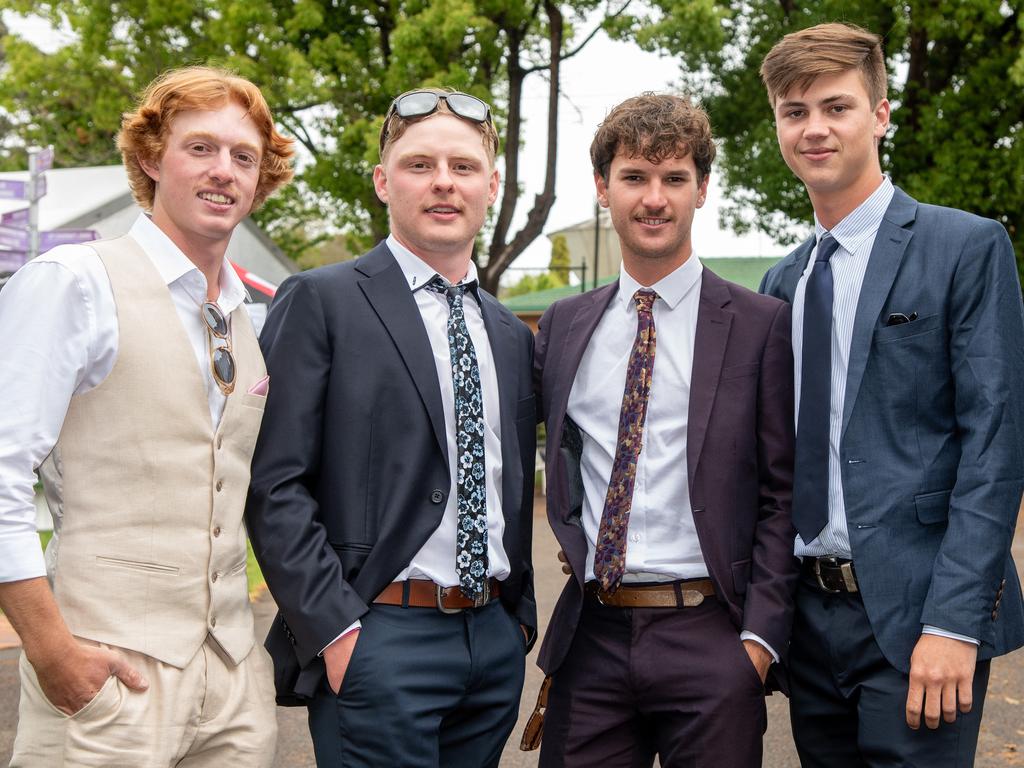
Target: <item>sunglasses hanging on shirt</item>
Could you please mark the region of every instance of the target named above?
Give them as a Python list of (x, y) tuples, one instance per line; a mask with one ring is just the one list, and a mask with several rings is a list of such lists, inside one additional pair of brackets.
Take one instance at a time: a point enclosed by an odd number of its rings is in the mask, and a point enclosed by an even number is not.
[[(206, 301), (201, 306), (201, 315), (207, 330), (212, 375), (221, 391), (225, 396), (231, 394), (234, 388), (236, 372), (236, 366), (232, 352), (228, 321), (219, 306), (215, 302)], [(215, 339), (224, 343), (215, 343)]]

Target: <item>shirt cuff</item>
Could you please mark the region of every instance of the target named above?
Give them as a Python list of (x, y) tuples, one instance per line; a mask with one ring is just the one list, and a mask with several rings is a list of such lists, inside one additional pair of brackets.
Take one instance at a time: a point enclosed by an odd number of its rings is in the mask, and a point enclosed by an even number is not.
[(361, 621), (358, 619), (345, 629), (333, 640), (318, 653), (321, 658), (325, 650), (343, 637), (349, 634), (353, 631), (361, 629)]
[(974, 638), (952, 632), (930, 625), (923, 625), (922, 634), (929, 634), (975, 644), (973, 645), (980, 646), (980, 641)]
[(776, 664), (781, 659), (774, 649), (763, 639), (754, 633), (745, 630), (740, 633), (741, 641), (749, 639), (755, 641), (766, 649), (770, 654)]
[(47, 576), (43, 552), (40, 543), (39, 534), (33, 531), (0, 536), (0, 582), (11, 582)]

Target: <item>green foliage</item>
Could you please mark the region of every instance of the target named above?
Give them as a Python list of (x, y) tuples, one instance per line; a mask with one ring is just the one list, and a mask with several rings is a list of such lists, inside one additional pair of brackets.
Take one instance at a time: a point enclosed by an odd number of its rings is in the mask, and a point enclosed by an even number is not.
[[(716, 135), (724, 141), (724, 155), (716, 170), (723, 178), (727, 202), (722, 223), (741, 232), (756, 226), (779, 240), (793, 242), (793, 222), (807, 223), (812, 213), (804, 190), (782, 161), (778, 151), (771, 112), (758, 72), (763, 56), (785, 34), (823, 21), (847, 20), (884, 35), (894, 126), (882, 147), (883, 169), (907, 192), (927, 202), (962, 208), (1002, 222), (1010, 234), (1024, 272), (1024, 46), (1024, 1), (936, 0), (827, 0), (806, 4), (760, 0), (653, 0), (643, 16), (618, 20), (618, 33), (633, 36), (646, 47), (679, 56), (684, 63), (683, 82), (708, 108)], [(720, 20), (712, 29), (695, 27), (696, 14)]]
[(525, 275), (517, 282), (502, 292), (503, 297), (511, 297), (564, 286), (568, 284), (570, 261), (570, 252), (566, 238), (562, 235), (557, 235), (552, 238), (551, 256), (547, 272), (535, 275)]
[[(302, 169), (296, 191), (284, 202), (270, 204), (256, 216), (295, 258), (314, 244), (302, 224), (320, 217), (324, 229), (348, 232), (351, 249), (362, 249), (388, 232), (386, 211), (374, 194), (370, 173), (377, 160), (378, 132), (393, 95), (414, 87), (446, 84), (495, 103), (500, 130), (508, 107), (520, 97), (523, 79), (536, 70), (543, 77), (550, 63), (550, 19), (564, 20), (568, 32), (555, 40), (570, 41), (572, 26), (600, 4), (600, 0), (524, 3), (513, 0), (360, 0), (341, 5), (327, 0), (85, 0), (0, 0), (0, 9), (46, 17), (54, 26), (71, 28), (76, 40), (52, 54), (10, 35), (2, 40), (6, 61), (0, 60), (0, 119), (8, 120), (21, 145), (0, 144), (0, 165), (23, 166), (23, 144), (55, 144), (57, 165), (76, 166), (118, 162), (114, 141), (121, 113), (132, 105), (133, 96), (162, 71), (189, 63), (225, 65), (260, 85), (282, 127), (305, 147), (309, 161)], [(512, 233), (504, 232), (490, 248), (508, 258)], [(534, 238), (532, 229), (529, 239), (510, 246), (515, 256)], [(498, 273), (486, 276), (495, 283)]]

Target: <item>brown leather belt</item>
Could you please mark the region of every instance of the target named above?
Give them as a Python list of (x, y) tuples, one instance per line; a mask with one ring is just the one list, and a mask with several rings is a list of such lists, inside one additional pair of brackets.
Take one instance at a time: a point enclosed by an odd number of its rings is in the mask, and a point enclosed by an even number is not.
[(850, 560), (832, 556), (814, 557), (809, 556), (803, 558), (802, 567), (806, 577), (817, 587), (822, 591), (830, 594), (847, 593), (858, 593), (859, 589), (853, 564)]
[(606, 607), (632, 608), (679, 608), (700, 606), (706, 597), (711, 597), (715, 595), (714, 587), (710, 579), (694, 579), (660, 584), (636, 586), (622, 585), (612, 594), (601, 589), (598, 582), (593, 581), (586, 583), (586, 594)]
[(388, 605), (435, 608), (444, 613), (457, 613), (465, 609), (481, 607), (500, 596), (500, 582), (492, 578), (486, 581), (483, 595), (475, 600), (464, 595), (459, 586), (443, 587), (430, 580), (411, 579), (404, 582), (392, 582), (374, 599), (373, 603)]

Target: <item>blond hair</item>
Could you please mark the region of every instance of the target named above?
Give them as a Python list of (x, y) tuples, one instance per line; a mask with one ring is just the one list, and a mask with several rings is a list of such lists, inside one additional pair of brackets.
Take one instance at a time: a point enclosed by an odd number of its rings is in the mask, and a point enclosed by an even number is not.
[[(427, 115), (404, 118), (398, 115), (397, 111), (390, 110), (382, 125), (379, 137), (379, 156), (382, 164), (392, 145), (399, 140), (410, 125), (423, 120), (437, 113), (451, 114), (460, 117), (449, 108), (446, 100), (440, 99), (434, 111)], [(491, 166), (494, 166), (499, 148), (499, 138), (492, 117), (480, 123), (468, 120), (464, 121), (476, 126), (481, 135), (484, 148)], [(393, 103), (410, 93), (429, 92), (442, 96), (459, 92), (454, 89), (426, 87), (414, 89), (400, 94)]]

